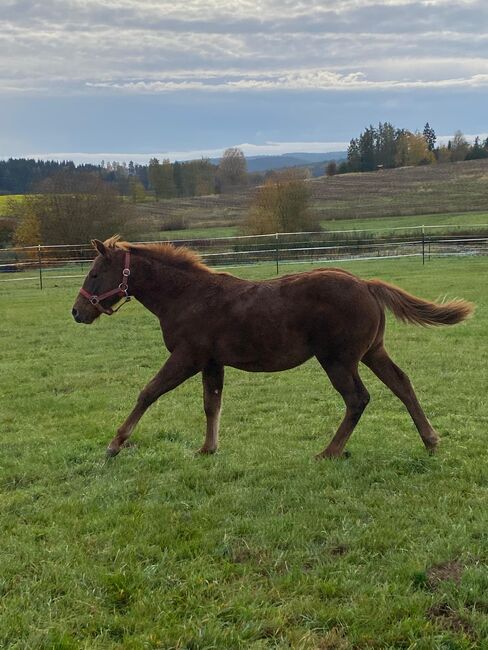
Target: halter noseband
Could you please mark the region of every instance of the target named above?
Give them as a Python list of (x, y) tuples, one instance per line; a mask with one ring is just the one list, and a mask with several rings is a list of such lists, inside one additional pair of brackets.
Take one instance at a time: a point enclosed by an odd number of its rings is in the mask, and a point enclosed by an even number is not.
[[(124, 267), (122, 273), (122, 281), (117, 288), (111, 290), (104, 293), (99, 296), (95, 294), (90, 294), (83, 288), (80, 289), (79, 293), (84, 297), (102, 313), (107, 315), (111, 315), (120, 309), (121, 306), (130, 300), (130, 297), (128, 293), (128, 279), (130, 275), (130, 251), (126, 251), (125, 256)], [(127, 299), (119, 305), (116, 309), (106, 308), (101, 305), (101, 301), (114, 295), (118, 295)]]

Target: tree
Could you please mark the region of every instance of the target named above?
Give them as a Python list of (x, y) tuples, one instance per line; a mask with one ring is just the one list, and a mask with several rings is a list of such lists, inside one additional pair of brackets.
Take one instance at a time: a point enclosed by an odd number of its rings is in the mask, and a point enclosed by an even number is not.
[(381, 165), (385, 168), (390, 168), (395, 167), (396, 143), (396, 131), (394, 127), (391, 123), (387, 122), (383, 124), (379, 123), (376, 133), (376, 161), (377, 165)]
[(411, 166), (430, 164), (435, 161), (435, 157), (432, 151), (428, 147), (427, 143), (423, 135), (419, 133), (414, 133), (416, 134), (409, 133), (407, 137), (408, 145), (408, 150), (407, 165), (413, 165)]
[(38, 193), (27, 196), (19, 203), (22, 219), (15, 236), (17, 243), (25, 245), (38, 243), (49, 244), (86, 243), (92, 238), (104, 239), (117, 232), (125, 231), (128, 235), (131, 212), (130, 204), (122, 200), (114, 186), (102, 181), (97, 174), (61, 172), (57, 175), (42, 182), (37, 189)]
[(326, 174), (328, 177), (333, 176), (337, 174), (337, 165), (336, 161), (331, 161), (327, 164), (326, 169)]
[(359, 146), (360, 160), (360, 167), (361, 171), (371, 171), (376, 169), (376, 142), (377, 134), (373, 126), (371, 124), (370, 127), (364, 130), (364, 132), (360, 134), (358, 146)]
[(424, 125), (423, 136), (427, 144), (429, 151), (434, 151), (436, 142), (436, 135), (434, 129), (430, 126), (428, 122)]
[(318, 220), (309, 208), (309, 187), (302, 173), (298, 170), (285, 170), (269, 176), (264, 185), (257, 189), (253, 203), (244, 225), (246, 232), (253, 234), (262, 234), (284, 232), (314, 231), (320, 229)]
[(412, 166), (430, 164), (435, 162), (435, 157), (432, 151), (428, 150), (428, 146), (423, 134), (417, 133), (405, 132), (398, 138), (396, 160), (398, 166)]
[(157, 158), (152, 158), (149, 163), (148, 176), (150, 185), (154, 192), (157, 198), (173, 198), (176, 194), (176, 190), (173, 175), (173, 169), (170, 161), (166, 158), (161, 164)]
[(134, 174), (129, 177), (129, 190), (131, 199), (133, 203), (144, 202), (146, 198), (146, 194), (145, 189), (143, 185), (140, 181)]
[(29, 210), (25, 212), (14, 233), (14, 242), (15, 246), (36, 246), (42, 243), (41, 230), (39, 218), (34, 211)]
[(459, 130), (455, 132), (454, 137), (451, 143), (451, 162), (463, 161), (466, 157), (469, 150), (469, 145), (464, 136), (462, 132)]
[(221, 191), (226, 191), (246, 184), (247, 170), (247, 164), (242, 150), (234, 147), (226, 149), (219, 164), (218, 171), (218, 179)]
[(347, 152), (348, 171), (352, 172), (356, 172), (360, 171), (361, 167), (361, 159), (359, 147), (359, 143), (357, 139), (351, 139)]
[(0, 218), (0, 248), (10, 245), (13, 239), (16, 228), (16, 221), (11, 218)]
[(404, 130), (398, 130), (396, 137), (396, 144), (395, 165), (401, 167), (406, 166), (408, 163), (409, 142), (408, 137), (410, 133)]
[(450, 148), (446, 145), (440, 145), (436, 150), (436, 156), (437, 162), (442, 164), (445, 163), (451, 162), (451, 152)]
[(481, 145), (479, 136), (476, 136), (473, 144), (470, 148), (466, 156), (465, 160), (471, 160), (488, 158), (488, 151), (485, 147)]

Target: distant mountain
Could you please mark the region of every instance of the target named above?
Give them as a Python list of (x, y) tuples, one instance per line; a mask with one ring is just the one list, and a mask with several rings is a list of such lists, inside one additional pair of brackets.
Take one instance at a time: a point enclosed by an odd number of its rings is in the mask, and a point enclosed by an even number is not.
[[(272, 156), (274, 155), (254, 156), (246, 157), (248, 172), (263, 172), (292, 167), (308, 167), (312, 168), (312, 172), (316, 175), (315, 170), (319, 168), (332, 160), (336, 160), (338, 162), (347, 158), (347, 152), (344, 151), (317, 153), (300, 152), (296, 153), (287, 153), (280, 155)], [(214, 164), (219, 164), (220, 160), (218, 157), (210, 160)]]

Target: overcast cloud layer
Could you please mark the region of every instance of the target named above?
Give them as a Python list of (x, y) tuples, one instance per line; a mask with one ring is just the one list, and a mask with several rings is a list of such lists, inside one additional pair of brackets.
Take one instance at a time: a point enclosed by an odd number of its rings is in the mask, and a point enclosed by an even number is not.
[[(488, 91), (488, 3), (484, 0), (334, 0), (324, 1), (272, 0), (265, 2), (209, 0), (166, 1), (136, 0), (2, 0), (0, 7), (0, 111), (4, 110), (3, 131), (0, 126), (0, 145), (7, 154), (60, 150), (75, 151), (84, 140), (86, 151), (128, 151), (154, 151), (155, 147), (211, 149), (251, 139), (256, 145), (267, 140), (305, 140), (341, 142), (356, 134), (366, 124), (360, 117), (362, 103), (364, 116), (375, 121), (401, 116), (400, 106), (403, 101), (406, 121), (413, 116), (410, 106), (416, 97), (436, 112), (425, 119), (441, 118), (441, 130), (458, 127), (469, 132), (483, 131), (481, 112), (470, 105), (486, 102)], [(286, 101), (302, 112), (308, 98), (313, 106), (327, 106), (352, 122), (339, 133), (332, 117), (320, 132), (289, 118), (278, 130), (271, 117)], [(129, 125), (125, 116), (112, 122), (116, 139), (99, 127), (108, 109), (112, 112), (124, 104), (145, 121), (147, 130), (138, 125), (135, 145), (120, 138)], [(241, 117), (241, 123), (228, 124), (220, 112), (223, 103)], [(217, 141), (215, 126), (203, 137), (207, 120), (221, 120), (221, 141)], [(453, 125), (463, 92), (469, 105)], [(83, 111), (78, 121), (85, 134), (73, 133), (75, 110)], [(156, 134), (149, 127), (156, 114), (165, 121)], [(357, 101), (357, 118), (351, 119), (346, 105)], [(178, 121), (186, 115), (186, 131), (178, 136)], [(69, 108), (70, 120), (59, 111), (60, 103)], [(43, 114), (42, 134), (38, 133), (40, 110)], [(256, 97), (267, 105), (256, 111)], [(204, 104), (198, 120), (195, 106)], [(449, 94), (458, 94), (451, 107)]]

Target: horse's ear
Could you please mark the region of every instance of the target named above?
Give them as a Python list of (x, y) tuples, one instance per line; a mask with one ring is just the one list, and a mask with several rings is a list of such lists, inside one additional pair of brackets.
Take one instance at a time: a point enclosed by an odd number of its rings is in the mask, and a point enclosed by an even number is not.
[(95, 240), (91, 240), (91, 243), (94, 248), (98, 251), (100, 255), (105, 256), (107, 256), (107, 250), (104, 244), (100, 240), (94, 239)]

